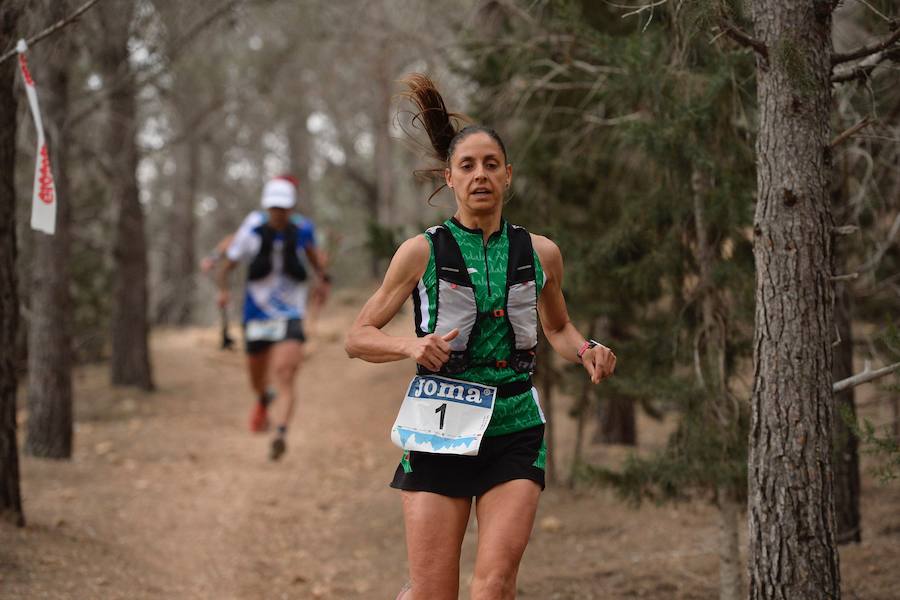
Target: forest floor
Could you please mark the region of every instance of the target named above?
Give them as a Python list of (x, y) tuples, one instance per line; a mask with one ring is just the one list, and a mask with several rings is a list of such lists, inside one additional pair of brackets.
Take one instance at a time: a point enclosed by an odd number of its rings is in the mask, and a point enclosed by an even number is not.
[[(342, 339), (360, 301), (357, 296), (333, 301), (309, 344), (309, 355), (298, 382), (300, 402), (284, 458), (276, 464), (267, 459), (269, 437), (246, 430), (251, 401), (240, 351), (220, 351), (216, 329), (166, 330), (154, 333), (152, 343), (157, 391), (151, 394), (109, 387), (104, 365), (80, 367), (76, 374), (76, 449), (72, 461), (60, 462), (21, 457), (23, 497), (28, 525), (22, 529), (0, 523), (0, 599), (152, 599), (393, 599), (405, 577), (405, 551), (399, 494), (387, 486), (400, 455), (387, 435), (412, 367), (406, 362), (374, 365), (345, 358)], [(717, 596), (717, 514), (704, 502), (631, 508), (606, 489), (571, 490), (555, 485), (543, 494), (534, 533), (519, 574), (519, 597), (539, 600), (712, 599)], [(864, 475), (862, 502), (864, 543), (840, 548), (844, 599), (897, 600), (900, 589), (900, 484), (883, 485)], [(567, 414), (569, 399), (560, 396), (553, 413), (561, 446), (555, 457), (563, 472), (570, 453), (573, 425)], [(641, 416), (638, 427), (641, 448), (660, 447), (669, 427)], [(477, 529), (473, 519), (463, 548), (462, 590), (471, 577)], [(621, 459), (623, 449), (591, 445), (587, 457), (601, 463)], [(398, 332), (410, 328), (408, 313), (388, 326)]]

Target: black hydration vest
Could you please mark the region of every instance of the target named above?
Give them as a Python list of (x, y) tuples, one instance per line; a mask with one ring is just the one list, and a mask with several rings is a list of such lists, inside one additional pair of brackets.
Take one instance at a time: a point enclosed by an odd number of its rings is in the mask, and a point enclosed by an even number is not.
[[(278, 232), (267, 223), (263, 223), (254, 230), (261, 238), (260, 250), (248, 266), (248, 280), (253, 281), (265, 278), (272, 272), (273, 266), (272, 256), (275, 238)], [(298, 282), (304, 282), (307, 278), (307, 271), (297, 255), (297, 244), (299, 228), (290, 221), (282, 232), (283, 273)]]
[[(474, 288), (458, 243), (449, 229), (441, 224), (426, 231), (432, 242), (437, 278), (435, 333), (443, 335), (455, 328), (459, 329), (459, 335), (450, 342), (451, 350), (450, 357), (439, 373), (446, 375), (457, 375), (474, 366), (509, 367), (520, 373), (530, 373), (534, 371), (537, 342), (537, 290), (533, 248), (530, 235), (524, 228), (506, 224), (509, 243), (505, 308), (488, 313), (478, 312)], [(506, 320), (513, 347), (512, 356), (472, 358), (469, 347), (470, 338), (478, 323), (490, 318), (501, 318)], [(416, 326), (420, 336), (428, 334)], [(428, 373), (420, 364), (419, 373)]]

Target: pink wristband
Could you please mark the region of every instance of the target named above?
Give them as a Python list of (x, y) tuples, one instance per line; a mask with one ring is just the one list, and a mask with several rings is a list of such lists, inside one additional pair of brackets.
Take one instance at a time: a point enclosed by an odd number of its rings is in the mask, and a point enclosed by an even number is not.
[(589, 341), (585, 341), (581, 346), (577, 352), (577, 358), (582, 359), (584, 352), (585, 352), (591, 347), (591, 343)]

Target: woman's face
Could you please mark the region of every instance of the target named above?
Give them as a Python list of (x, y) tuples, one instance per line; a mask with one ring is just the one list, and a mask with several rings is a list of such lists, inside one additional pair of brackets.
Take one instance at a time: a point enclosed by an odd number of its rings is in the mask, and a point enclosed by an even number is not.
[(450, 167), (445, 170), (445, 178), (448, 186), (452, 188), (460, 209), (473, 214), (488, 214), (498, 210), (502, 207), (504, 192), (511, 182), (512, 168), (506, 162), (501, 148), (491, 136), (483, 132), (477, 132), (469, 135), (457, 143), (450, 161)]

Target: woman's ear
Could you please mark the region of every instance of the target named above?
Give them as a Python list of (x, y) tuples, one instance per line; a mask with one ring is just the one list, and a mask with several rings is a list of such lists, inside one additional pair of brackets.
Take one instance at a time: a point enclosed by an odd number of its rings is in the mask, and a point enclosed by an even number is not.
[(506, 188), (509, 188), (511, 186), (512, 176), (512, 167), (511, 163), (506, 165), (507, 177)]
[(450, 174), (451, 172), (449, 167), (447, 167), (444, 171), (445, 182), (448, 187), (452, 189), (453, 187), (451, 180)]

